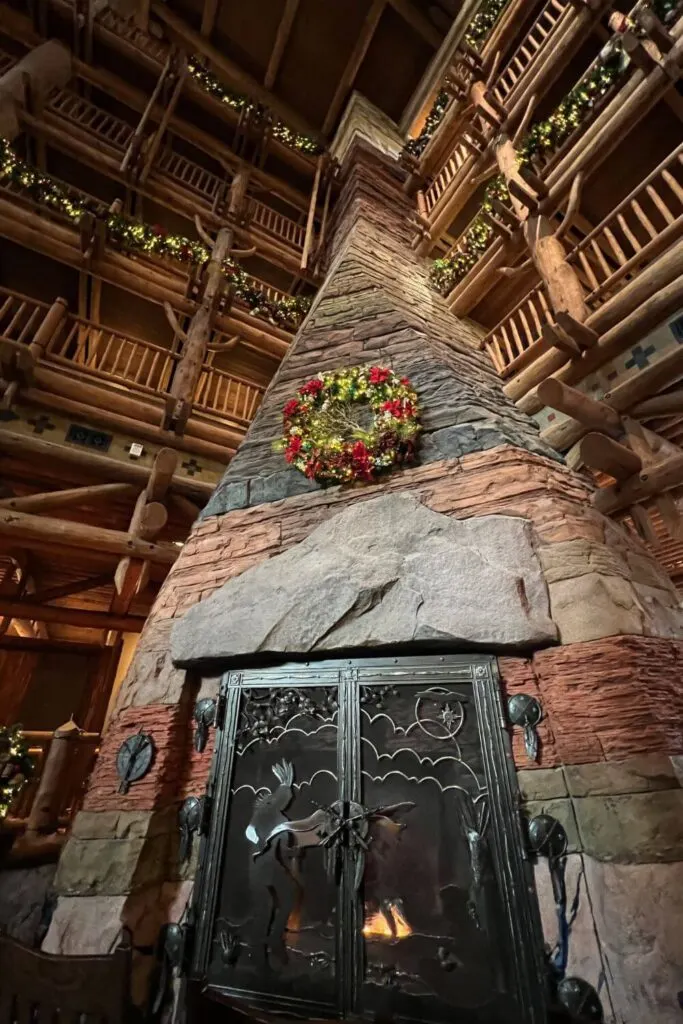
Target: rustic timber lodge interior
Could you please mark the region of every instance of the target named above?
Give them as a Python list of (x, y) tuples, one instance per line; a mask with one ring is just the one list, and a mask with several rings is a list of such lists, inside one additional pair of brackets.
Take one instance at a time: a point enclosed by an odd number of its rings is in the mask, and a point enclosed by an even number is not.
[(683, 2), (666, 0), (0, 0), (0, 1024), (368, 1020), (444, 1024), (682, 1024), (683, 1007)]

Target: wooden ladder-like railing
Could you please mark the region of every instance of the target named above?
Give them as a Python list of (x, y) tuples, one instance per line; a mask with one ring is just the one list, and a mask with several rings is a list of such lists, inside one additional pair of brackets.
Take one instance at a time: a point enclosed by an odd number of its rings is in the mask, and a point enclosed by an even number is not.
[(549, 0), (499, 76), (493, 93), (500, 102), (509, 106), (514, 101), (533, 67), (541, 55), (553, 46), (558, 28), (566, 11), (572, 8), (571, 0)]

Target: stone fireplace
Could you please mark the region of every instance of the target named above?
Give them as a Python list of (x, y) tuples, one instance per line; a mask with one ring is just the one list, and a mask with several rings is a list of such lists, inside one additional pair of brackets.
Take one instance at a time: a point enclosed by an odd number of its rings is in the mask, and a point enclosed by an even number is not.
[[(163, 587), (118, 700), (84, 804), (57, 870), (59, 900), (44, 948), (69, 953), (107, 951), (125, 924), (134, 934), (137, 1000), (144, 1000), (160, 926), (186, 913), (202, 848), (195, 898), (195, 973), (259, 1006), (300, 994), (309, 1009), (444, 1019), (443, 1004), (469, 1012), (472, 1020), (512, 1021), (510, 1006), (530, 1007), (528, 1020), (542, 1020), (539, 967), (544, 939), (552, 958), (561, 929), (567, 951), (561, 972), (585, 978), (600, 994), (606, 1020), (631, 1024), (678, 1024), (683, 986), (683, 792), (678, 772), (683, 751), (683, 617), (674, 587), (639, 541), (592, 508), (590, 485), (540, 442), (535, 424), (504, 397), (497, 376), (478, 348), (478, 330), (452, 316), (411, 247), (411, 204), (403, 192), (394, 129), (356, 97), (339, 132), (341, 180), (325, 281), (246, 438)], [(323, 489), (287, 465), (271, 446), (281, 431), (283, 405), (301, 383), (319, 371), (367, 363), (390, 366), (411, 378), (423, 408), (424, 432), (416, 463), (374, 483)], [(364, 723), (363, 687), (393, 724), (423, 737), (408, 758), (448, 759), (479, 788), (498, 792), (491, 804), (493, 860), (476, 871), (466, 833), (484, 832), (462, 774), (440, 783), (463, 795), (449, 808), (403, 764), (404, 787), (360, 782), (363, 766), (339, 771), (351, 759), (349, 739)], [(270, 939), (252, 943), (239, 934), (254, 917), (245, 893), (288, 838), (315, 833), (320, 842), (301, 859), (320, 907), (315, 944), (305, 946), (311, 906), (282, 904), (282, 921)], [(320, 743), (257, 744), (241, 755), (247, 691), (279, 702), (287, 723), (287, 692), (309, 693), (306, 733), (322, 727)], [(520, 802), (528, 816), (553, 815), (569, 837), (562, 863), (567, 899), (559, 922), (546, 860), (538, 861), (533, 899), (518, 816)], [(539, 760), (529, 759), (520, 729), (511, 730), (516, 782), (501, 724), (507, 699), (517, 693), (532, 696), (542, 704)], [(280, 785), (291, 792), (284, 821), (305, 823), (318, 809), (328, 817), (298, 832), (286, 826), (253, 858), (257, 796), (274, 795)], [(150, 773), (121, 795), (114, 761), (122, 740), (141, 729), (153, 735), (157, 753)], [(178, 808), (188, 796), (204, 796), (209, 778), (214, 798), (207, 833), (184, 865), (179, 862)], [(360, 843), (384, 819), (389, 834), (384, 875), (367, 856), (364, 899), (353, 902)], [(226, 711), (201, 751), (192, 745), (195, 701), (220, 695)], [(254, 981), (243, 946), (265, 948), (271, 987)], [(341, 961), (342, 991), (314, 983), (325, 958)], [(433, 701), (425, 716), (440, 723), (428, 744), (414, 708)], [(292, 982), (290, 958), (322, 956)], [(502, 996), (487, 1016), (473, 1016), (488, 989)], [(356, 848), (335, 862), (334, 827)], [(395, 753), (390, 736), (369, 737), (379, 758)], [(364, 1001), (363, 991), (374, 969), (381, 1002)], [(430, 890), (418, 900), (405, 884), (407, 870)], [(270, 929), (279, 903), (272, 895), (259, 905)], [(277, 940), (285, 931), (298, 951), (278, 958)], [(441, 825), (432, 845), (417, 841), (437, 815)], [(213, 790), (233, 773), (234, 802)], [(320, 791), (296, 786), (321, 769)], [(462, 750), (448, 730), (462, 718)], [(418, 934), (434, 937), (413, 956)], [(506, 973), (510, 950), (522, 960)], [(405, 658), (412, 668), (398, 679)]]

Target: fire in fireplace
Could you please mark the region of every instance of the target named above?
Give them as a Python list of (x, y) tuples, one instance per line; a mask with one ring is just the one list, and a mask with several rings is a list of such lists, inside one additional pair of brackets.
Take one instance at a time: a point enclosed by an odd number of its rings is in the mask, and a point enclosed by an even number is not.
[(452, 657), (330, 662), (227, 673), (221, 686), (225, 717), (219, 726), (209, 794), (212, 808), (210, 831), (202, 846), (194, 901), (198, 927), (192, 976), (208, 994), (290, 1014), (324, 1016), (378, 1013), (439, 1024), (455, 1018), (465, 1022), (544, 1022), (542, 940), (521, 839), (493, 659)]

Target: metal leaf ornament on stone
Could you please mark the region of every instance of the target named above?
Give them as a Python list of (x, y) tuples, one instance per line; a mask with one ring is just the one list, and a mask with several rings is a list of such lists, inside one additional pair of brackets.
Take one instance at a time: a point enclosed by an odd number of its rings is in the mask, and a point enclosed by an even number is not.
[(525, 750), (530, 760), (538, 761), (539, 743), (538, 734), (536, 728), (542, 718), (542, 707), (537, 699), (527, 694), (516, 694), (508, 700), (508, 716), (512, 724), (523, 728)]
[(200, 829), (203, 811), (203, 799), (195, 796), (189, 796), (181, 806), (178, 815), (178, 820), (180, 832), (179, 860), (182, 865), (189, 859), (191, 853), (193, 833)]
[(146, 775), (150, 768), (154, 757), (155, 745), (152, 736), (141, 731), (129, 737), (122, 743), (117, 754), (116, 763), (117, 772), (121, 781), (119, 788), (119, 794), (126, 794), (133, 782), (137, 781)]
[(202, 753), (205, 749), (208, 738), (208, 734), (209, 728), (215, 724), (217, 703), (213, 698), (204, 698), (196, 702), (194, 709), (195, 730), (194, 737), (194, 745), (195, 749), (198, 753)]

